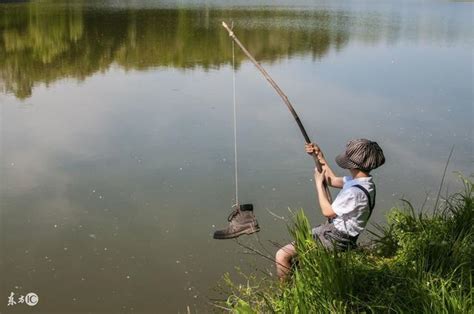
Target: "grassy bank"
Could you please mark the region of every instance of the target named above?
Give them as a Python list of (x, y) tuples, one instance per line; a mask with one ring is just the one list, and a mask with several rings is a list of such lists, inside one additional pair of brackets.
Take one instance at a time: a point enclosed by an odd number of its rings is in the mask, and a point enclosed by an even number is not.
[(449, 197), (441, 207), (430, 213), (419, 213), (407, 202), (403, 208), (392, 209), (388, 216), (388, 222), (374, 234), (371, 245), (349, 252), (337, 253), (325, 250), (312, 240), (309, 230), (309, 222), (302, 211), (297, 214), (291, 232), (296, 242), (298, 254), (291, 279), (286, 284), (280, 284), (274, 279), (248, 276), (248, 285), (235, 285), (227, 278), (227, 283), (230, 288), (229, 297), (223, 306), (238, 312), (248, 313), (253, 312), (332, 313), (357, 312), (448, 313), (473, 313), (473, 296), (474, 231), (473, 182), (463, 178), (464, 190)]

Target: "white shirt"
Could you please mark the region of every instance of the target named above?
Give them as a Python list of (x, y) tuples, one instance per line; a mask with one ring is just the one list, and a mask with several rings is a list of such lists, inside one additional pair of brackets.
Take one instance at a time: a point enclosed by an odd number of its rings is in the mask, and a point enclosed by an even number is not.
[(338, 230), (346, 233), (352, 236), (356, 236), (363, 231), (367, 223), (370, 213), (370, 205), (366, 195), (359, 187), (352, 187), (355, 185), (360, 185), (368, 191), (373, 204), (375, 196), (375, 186), (372, 177), (354, 178), (347, 176), (343, 178), (344, 184), (342, 189), (332, 204), (332, 209), (337, 215), (333, 220), (334, 225)]

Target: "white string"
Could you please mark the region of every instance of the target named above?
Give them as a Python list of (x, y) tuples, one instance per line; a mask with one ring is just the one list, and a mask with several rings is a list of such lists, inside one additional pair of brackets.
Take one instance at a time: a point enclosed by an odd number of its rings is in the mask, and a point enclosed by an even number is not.
[[(235, 199), (236, 205), (239, 205), (238, 192), (238, 169), (237, 148), (237, 124), (236, 113), (237, 115), (236, 108), (236, 93), (235, 80), (236, 82), (235, 75), (235, 59), (234, 46), (234, 42), (232, 39), (232, 61), (233, 83), (233, 116), (234, 138), (234, 159), (235, 181)], [(232, 29), (233, 27), (233, 21), (232, 23)]]

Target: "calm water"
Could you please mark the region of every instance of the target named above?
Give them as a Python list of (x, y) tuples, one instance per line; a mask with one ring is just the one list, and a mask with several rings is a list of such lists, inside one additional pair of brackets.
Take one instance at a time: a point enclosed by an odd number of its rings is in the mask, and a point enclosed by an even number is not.
[[(269, 274), (274, 268), (267, 260), (249, 254), (234, 241), (216, 241), (210, 237), (215, 229), (224, 226), (234, 198), (233, 172), (232, 87), (231, 42), (219, 22), (233, 20), (238, 37), (272, 75), (290, 97), (313, 139), (319, 143), (331, 161), (350, 138), (366, 137), (378, 141), (385, 151), (388, 163), (374, 173), (378, 188), (377, 208), (372, 221), (383, 222), (387, 211), (405, 197), (419, 207), (428, 195), (427, 208), (433, 203), (450, 149), (456, 145), (442, 194), (459, 188), (455, 170), (468, 175), (473, 172), (473, 3), (423, 1), (330, 1), (267, 2), (239, 1), (230, 6), (224, 1), (190, 2), (104, 1), (46, 1), (0, 4), (0, 69), (1, 139), (0, 312), (164, 312), (209, 311), (209, 299), (225, 297), (214, 290), (225, 271), (236, 275), (235, 267)], [(241, 238), (243, 242), (271, 255), (277, 250), (269, 241), (288, 242), (287, 224), (291, 209), (304, 208), (314, 224), (323, 222), (312, 187), (313, 160), (304, 154), (302, 137), (283, 103), (240, 51), (236, 53), (240, 194), (242, 202), (253, 202), (262, 230), (258, 237)], [(18, 296), (32, 291), (38, 294), (41, 302), (34, 308), (21, 303), (7, 309), (7, 298), (12, 291)]]

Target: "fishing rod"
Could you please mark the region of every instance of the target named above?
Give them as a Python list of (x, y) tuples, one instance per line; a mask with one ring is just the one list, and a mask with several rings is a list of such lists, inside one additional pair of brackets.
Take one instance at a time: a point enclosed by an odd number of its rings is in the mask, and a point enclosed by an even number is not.
[[(245, 54), (252, 62), (263, 75), (270, 84), (276, 91), (286, 105), (290, 111), (298, 126), (307, 144), (312, 143), (299, 117), (288, 98), (285, 94), (277, 84), (271, 77), (267, 72), (255, 59), (243, 45), (235, 35), (233, 31), (228, 26), (225, 22), (222, 22), (223, 27), (228, 31), (229, 35), (234, 41), (242, 50)], [(322, 166), (315, 152), (313, 152), (312, 155), (314, 161), (318, 172), (322, 172)], [(326, 193), (330, 199), (330, 194), (326, 183), (324, 184)]]

